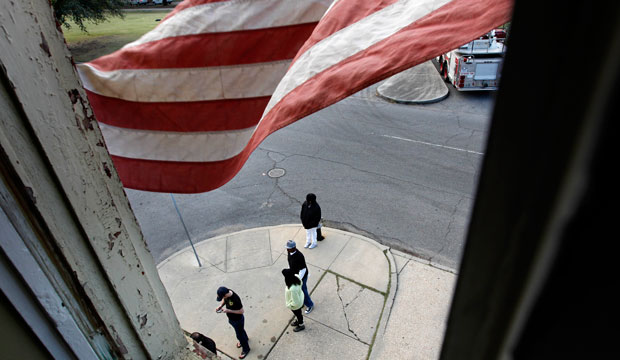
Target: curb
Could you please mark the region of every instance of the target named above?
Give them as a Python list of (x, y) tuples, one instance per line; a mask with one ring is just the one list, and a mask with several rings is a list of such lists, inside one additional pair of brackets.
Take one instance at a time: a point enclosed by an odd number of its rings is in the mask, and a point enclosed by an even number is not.
[(395, 259), (390, 249), (387, 249), (384, 253), (388, 261), (390, 268), (390, 278), (388, 286), (388, 292), (385, 298), (385, 302), (382, 311), (378, 326), (373, 339), (371, 348), (369, 349), (368, 360), (377, 359), (377, 350), (383, 348), (383, 342), (381, 341), (386, 330), (391, 314), (392, 308), (394, 304), (398, 286), (398, 276)]
[(384, 95), (379, 92), (379, 88), (377, 88), (376, 93), (377, 96), (389, 102), (407, 105), (421, 105), (434, 103), (439, 102), (443, 100), (449, 96), (449, 90), (446, 94), (436, 98), (427, 100), (404, 100), (391, 98)]
[(438, 102), (444, 99), (449, 95), (450, 91), (444, 80), (439, 75), (432, 61), (428, 60), (409, 69), (403, 71), (392, 76), (382, 83), (376, 90), (376, 96), (393, 103), (406, 104), (428, 104)]

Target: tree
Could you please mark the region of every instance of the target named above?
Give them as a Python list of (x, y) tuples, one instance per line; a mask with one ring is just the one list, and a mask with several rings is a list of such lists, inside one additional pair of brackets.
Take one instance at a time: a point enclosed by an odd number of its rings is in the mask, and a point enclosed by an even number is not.
[(69, 20), (71, 20), (80, 27), (81, 31), (87, 31), (83, 21), (90, 21), (96, 24), (104, 21), (111, 16), (118, 16), (123, 17), (122, 6), (127, 2), (124, 0), (51, 0), (54, 11), (54, 15), (58, 22), (68, 28), (70, 28)]

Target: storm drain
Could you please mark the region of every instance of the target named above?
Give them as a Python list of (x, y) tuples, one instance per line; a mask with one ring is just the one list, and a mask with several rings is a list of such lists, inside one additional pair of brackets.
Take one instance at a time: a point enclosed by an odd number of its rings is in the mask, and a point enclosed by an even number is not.
[(274, 168), (268, 171), (267, 175), (272, 178), (277, 178), (281, 177), (285, 175), (285, 170), (281, 168)]

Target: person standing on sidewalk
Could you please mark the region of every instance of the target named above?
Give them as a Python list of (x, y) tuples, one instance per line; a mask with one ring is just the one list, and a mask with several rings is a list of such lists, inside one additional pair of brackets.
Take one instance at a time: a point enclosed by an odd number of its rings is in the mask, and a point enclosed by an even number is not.
[(242, 348), (242, 352), (238, 359), (244, 359), (250, 351), (248, 340), (249, 340), (244, 328), (244, 309), (240, 297), (231, 290), (223, 286), (218, 288), (217, 293), (217, 301), (221, 301), (221, 305), (216, 308), (216, 312), (224, 312), (228, 317), (229, 324), (234, 328), (238, 341), (237, 348)]
[(288, 260), (289, 268), (293, 273), (298, 275), (301, 280), (302, 278), (302, 291), (304, 295), (304, 304), (306, 307), (305, 314), (309, 314), (313, 310), (314, 304), (309, 295), (307, 288), (307, 281), (309, 274), (305, 261), (305, 257), (303, 255), (300, 251), (296, 249), (296, 243), (292, 240), (287, 240), (286, 246), (288, 254), (287, 258)]
[(317, 246), (317, 228), (321, 219), (321, 209), (319, 205), (316, 201), (316, 195), (312, 193), (306, 194), (306, 201), (302, 205), (300, 214), (300, 218), (303, 226), (306, 230), (306, 243), (304, 247), (312, 249)]
[(304, 295), (301, 288), (302, 282), (298, 275), (293, 273), (290, 269), (283, 269), (282, 272), (286, 284), (285, 293), (285, 302), (287, 307), (292, 311), (296, 318), (290, 325), (295, 327), (292, 331), (297, 332), (304, 330), (305, 328), (303, 321), (302, 309), (304, 304)]

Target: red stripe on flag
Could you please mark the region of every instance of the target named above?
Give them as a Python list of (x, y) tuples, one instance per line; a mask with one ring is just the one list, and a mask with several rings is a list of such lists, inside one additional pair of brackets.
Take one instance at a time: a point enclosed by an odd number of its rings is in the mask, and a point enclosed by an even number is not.
[(254, 126), (258, 123), (269, 100), (269, 96), (263, 97), (191, 102), (173, 102), (149, 103), (128, 101), (99, 95), (87, 90), (88, 97), (98, 121), (110, 125), (125, 128), (148, 130), (186, 132), (215, 131), (237, 130), (244, 129)]
[(310, 48), (322, 40), (342, 29), (398, 1), (399, 0), (383, 0), (379, 1), (368, 2), (348, 1), (337, 1), (320, 22), (321, 26), (316, 29), (299, 51), (298, 56), (304, 53)]
[(195, 193), (204, 192), (215, 189), (223, 185), (233, 178), (246, 160), (248, 156), (238, 157), (222, 161), (205, 163), (199, 162), (182, 162), (156, 161), (125, 158), (111, 155), (115, 167), (122, 179), (124, 187), (147, 191), (185, 193)]
[(185, 68), (226, 66), (278, 61), (292, 59), (311, 34), (317, 23), (311, 23), (272, 28), (222, 33), (213, 33), (173, 37), (155, 41), (123, 49), (111, 54), (99, 58), (89, 63), (98, 69), (104, 71), (128, 69)]

